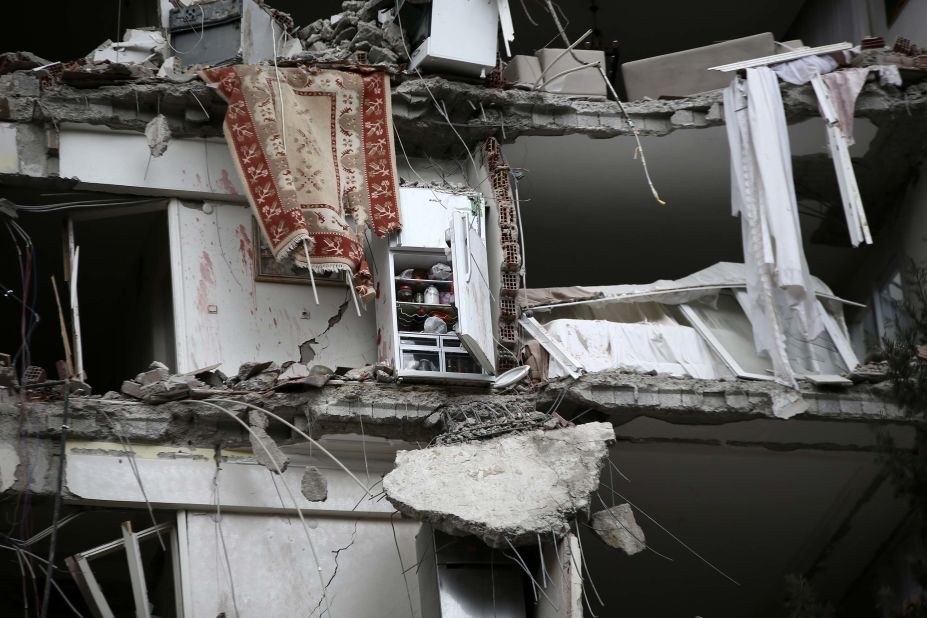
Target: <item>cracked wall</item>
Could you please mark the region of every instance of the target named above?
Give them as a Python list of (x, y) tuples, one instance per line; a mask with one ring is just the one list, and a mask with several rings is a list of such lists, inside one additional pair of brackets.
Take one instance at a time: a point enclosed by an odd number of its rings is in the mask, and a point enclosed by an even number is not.
[(283, 282), (255, 281), (255, 260), (262, 260), (269, 268), (277, 268), (272, 258), (262, 254), (250, 210), (242, 205), (209, 202), (205, 204), (172, 202), (170, 208), (172, 232), (179, 239), (179, 259), (182, 269), (173, 275), (175, 293), (181, 299), (174, 305), (183, 311), (176, 321), (179, 373), (221, 363), (226, 374), (247, 361), (271, 360), (281, 364), (311, 353), (311, 362), (335, 369), (340, 366), (359, 367), (376, 362), (375, 317), (370, 309), (359, 317), (350, 303), (350, 292), (342, 282), (326, 282), (319, 276), (316, 281), (320, 304), (315, 304), (307, 276), (301, 274), (275, 279)]

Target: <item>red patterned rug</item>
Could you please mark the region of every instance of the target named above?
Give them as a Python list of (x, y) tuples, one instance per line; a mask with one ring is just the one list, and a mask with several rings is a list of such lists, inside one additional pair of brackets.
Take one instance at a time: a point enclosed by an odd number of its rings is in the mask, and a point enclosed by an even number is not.
[[(299, 265), (306, 266), (302, 242), (308, 241), (313, 271), (321, 273), (343, 270), (354, 272), (360, 293), (368, 293), (369, 274), (364, 261), (362, 235), (369, 225), (380, 237), (400, 229), (397, 174), (392, 139), (392, 121), (388, 75), (378, 72), (364, 74), (330, 69), (258, 67), (251, 64), (208, 69), (201, 73), (207, 83), (214, 84), (228, 104), (223, 130), (248, 197), (275, 258), (280, 260), (291, 252)], [(350, 215), (356, 225), (350, 226), (345, 215)]]

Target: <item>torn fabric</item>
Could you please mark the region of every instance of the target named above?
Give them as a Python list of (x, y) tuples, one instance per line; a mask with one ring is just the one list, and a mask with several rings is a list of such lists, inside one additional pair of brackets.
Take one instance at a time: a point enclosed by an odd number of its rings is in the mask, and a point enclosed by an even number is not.
[(829, 90), (831, 99), (838, 118), (838, 123), (846, 139), (848, 145), (853, 145), (855, 141), (853, 135), (854, 116), (856, 101), (861, 90), (866, 81), (869, 71), (869, 67), (842, 70), (820, 75), (822, 80)]
[[(397, 177), (392, 139), (392, 121), (388, 76), (381, 72), (361, 73), (300, 67), (284, 68), (237, 65), (203, 70), (202, 75), (206, 82), (215, 85), (228, 104), (223, 130), (250, 203), (275, 258), (279, 261), (307, 242), (313, 272), (349, 271), (362, 277), (366, 268), (361, 240), (368, 221), (380, 237), (400, 229)], [(297, 265), (306, 266), (303, 250), (292, 253)], [(357, 283), (362, 294), (369, 291), (362, 281)], [(354, 218), (355, 228), (348, 224), (346, 214)]]
[[(662, 323), (645, 322), (637, 323), (621, 323), (602, 320), (568, 319), (556, 319), (545, 324), (548, 333), (573, 358), (582, 359), (582, 367), (589, 372), (617, 370), (643, 373), (651, 371), (678, 377), (690, 377), (700, 379), (717, 379), (734, 377), (716, 356), (695, 329), (670, 319)], [(554, 379), (569, 375), (552, 356), (549, 361), (548, 376)]]
[(792, 171), (787, 129), (776, 73), (767, 67), (747, 69), (747, 80), (736, 78), (724, 92), (724, 109), (731, 156), (733, 214), (741, 216), (747, 291), (746, 310), (753, 328), (757, 351), (769, 353), (777, 380), (792, 386), (798, 386), (786, 352), (784, 320), (797, 320), (803, 337), (808, 341), (821, 333), (824, 325), (815, 301), (814, 286), (804, 255)]
[(771, 65), (769, 68), (777, 74), (779, 78), (786, 82), (797, 85), (807, 84), (814, 75), (830, 73), (839, 67), (839, 63), (831, 55), (816, 55), (799, 58), (794, 60)]
[[(744, 288), (746, 283), (744, 263), (718, 262), (704, 269), (675, 280), (659, 280), (645, 284), (631, 284), (600, 286), (582, 286), (521, 289), (518, 294), (517, 301), (523, 310), (548, 308), (570, 303), (618, 303), (655, 301), (664, 304), (681, 304), (711, 295), (715, 295), (723, 288)], [(836, 297), (833, 292), (821, 279), (811, 276), (815, 293), (822, 301), (834, 307), (851, 302)], [(569, 317), (583, 317), (589, 319), (598, 319), (590, 316), (572, 315)]]
[(849, 83), (844, 80), (827, 82), (823, 76), (814, 76), (811, 81), (827, 131), (828, 145), (834, 165), (851, 244), (855, 247), (862, 243), (872, 244), (872, 239), (849, 151), (850, 140), (846, 131), (852, 131), (852, 121), (856, 95), (851, 91), (856, 88), (855, 82), (861, 78), (864, 83), (868, 69), (861, 74), (856, 74)]
[(901, 85), (900, 75), (887, 66), (876, 66), (835, 70), (838, 63), (827, 55), (799, 59), (807, 64), (794, 65), (800, 61), (785, 63), (771, 67), (782, 80), (799, 85), (812, 82), (822, 116), (827, 126), (829, 147), (834, 165), (846, 218), (851, 244), (855, 247), (862, 243), (873, 244), (848, 148), (854, 143), (853, 132), (856, 100), (871, 70), (879, 72), (881, 84)]

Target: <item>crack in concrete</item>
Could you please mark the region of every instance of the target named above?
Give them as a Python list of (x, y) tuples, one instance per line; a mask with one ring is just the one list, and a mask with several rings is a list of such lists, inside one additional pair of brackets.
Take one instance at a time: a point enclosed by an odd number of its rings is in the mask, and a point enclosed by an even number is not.
[[(319, 344), (319, 340), (323, 337), (336, 325), (341, 321), (350, 303), (350, 298), (346, 297), (345, 301), (340, 305), (336, 313), (328, 319), (327, 327), (319, 334), (312, 338), (302, 343), (297, 347), (300, 355), (300, 363), (307, 364), (313, 361), (316, 356), (317, 352), (312, 346)], [(328, 346), (323, 346), (323, 350)]]

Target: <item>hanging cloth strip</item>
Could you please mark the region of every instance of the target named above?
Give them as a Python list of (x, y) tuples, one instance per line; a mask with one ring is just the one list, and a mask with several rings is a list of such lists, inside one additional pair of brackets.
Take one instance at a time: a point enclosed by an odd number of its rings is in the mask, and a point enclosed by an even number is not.
[[(851, 243), (855, 247), (862, 243), (872, 244), (872, 239), (849, 152), (849, 146), (851, 142), (853, 112), (856, 96), (861, 88), (868, 70), (863, 68), (863, 73), (856, 72), (847, 75), (853, 80), (824, 80), (829, 76), (814, 75), (810, 80), (817, 98), (820, 110), (827, 127), (828, 144), (834, 164)], [(841, 105), (835, 105), (835, 98)]]
[(732, 214), (741, 216), (747, 291), (747, 312), (752, 325), (758, 352), (769, 353), (777, 380), (793, 387), (798, 386), (786, 352), (785, 320), (797, 320), (802, 337), (810, 341), (822, 332), (823, 324), (814, 295), (814, 288), (803, 250), (793, 179), (787, 129), (776, 73), (766, 67), (746, 69), (747, 80), (736, 78), (724, 93), (724, 110), (732, 163)]
[(855, 143), (853, 134), (855, 103), (870, 71), (880, 72), (880, 84), (900, 86), (901, 82), (897, 67), (882, 65), (837, 70), (837, 63), (829, 56), (814, 56), (790, 62), (782, 63), (771, 67), (783, 81), (799, 85), (811, 82), (817, 99), (820, 111), (826, 123), (828, 144), (834, 165), (852, 246), (856, 247), (863, 243), (872, 244), (872, 239), (848, 148)]
[[(303, 243), (307, 242), (312, 271), (319, 273), (342, 271), (355, 274), (355, 287), (363, 297), (371, 292), (369, 271), (364, 259), (362, 240), (368, 222), (380, 237), (400, 229), (397, 176), (392, 138), (392, 119), (388, 76), (381, 72), (362, 73), (301, 67), (283, 68), (238, 65), (204, 70), (201, 74), (207, 83), (214, 84), (228, 104), (224, 125), (224, 133), (251, 206), (275, 258), (280, 261), (294, 251), (292, 257), (298, 266), (307, 267)], [(346, 215), (353, 217), (355, 229), (348, 224)]]

